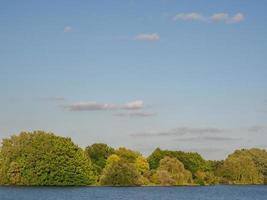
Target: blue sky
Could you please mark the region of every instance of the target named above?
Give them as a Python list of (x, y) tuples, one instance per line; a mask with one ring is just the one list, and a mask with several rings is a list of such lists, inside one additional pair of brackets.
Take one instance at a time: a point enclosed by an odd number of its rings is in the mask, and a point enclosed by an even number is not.
[(0, 139), (22, 131), (41, 130), (51, 131), (60, 135), (72, 137), (75, 142), (83, 147), (96, 142), (105, 142), (115, 147), (124, 146), (138, 150), (147, 155), (156, 147), (200, 152), (204, 157), (212, 159), (223, 158), (234, 149), (254, 147), (266, 148), (267, 134), (267, 68), (266, 64), (267, 52), (267, 16), (266, 12), (267, 2), (246, 0), (162, 0), (140, 1), (136, 0), (96, 1), (9, 1), (1, 1), (0, 12)]

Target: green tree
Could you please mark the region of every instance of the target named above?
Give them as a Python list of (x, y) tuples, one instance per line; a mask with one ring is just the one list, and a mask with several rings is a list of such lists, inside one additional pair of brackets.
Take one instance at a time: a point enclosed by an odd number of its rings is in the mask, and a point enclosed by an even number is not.
[(159, 165), (160, 160), (164, 158), (166, 155), (166, 151), (161, 150), (160, 148), (156, 148), (148, 158), (149, 159), (147, 159), (151, 170), (152, 169), (157, 169)]
[(98, 176), (102, 171), (106, 164), (106, 161), (109, 156), (114, 153), (114, 149), (110, 147), (106, 144), (100, 143), (96, 143), (90, 146), (86, 147), (85, 151), (92, 163), (94, 170)]
[(94, 183), (94, 177), (92, 177), (90, 160), (86, 156), (83, 150), (74, 144), (73, 143), (70, 138), (59, 137), (53, 134), (40, 131), (36, 131), (31, 133), (23, 132), (19, 135), (3, 140), (1, 148), (1, 168), (2, 184), (21, 185), (88, 185)]
[(184, 165), (186, 169), (190, 171), (193, 175), (198, 171), (200, 170), (205, 172), (211, 170), (211, 169), (208, 163), (205, 159), (203, 159), (201, 155), (195, 152), (187, 152), (177, 151), (175, 152), (174, 153), (174, 157), (181, 161)]
[(211, 169), (208, 162), (203, 159), (200, 154), (193, 152), (189, 152), (189, 153), (181, 151), (174, 151), (162, 150), (159, 148), (158, 148), (154, 150), (154, 151), (148, 158), (149, 166), (150, 164), (150, 169), (157, 169), (159, 165), (160, 160), (166, 156), (173, 157), (177, 159), (183, 163), (185, 168), (186, 169), (190, 171), (193, 175), (199, 170), (203, 171), (207, 171), (211, 170)]

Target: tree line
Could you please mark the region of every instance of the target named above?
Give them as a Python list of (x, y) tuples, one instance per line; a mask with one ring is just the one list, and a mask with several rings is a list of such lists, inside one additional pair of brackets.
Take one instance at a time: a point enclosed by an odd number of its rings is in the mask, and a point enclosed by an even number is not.
[(140, 153), (123, 147), (115, 149), (106, 144), (100, 143), (93, 144), (83, 149), (74, 144), (70, 138), (57, 136), (52, 133), (48, 133), (41, 131), (35, 131), (33, 132), (24, 132), (2, 140), (0, 148), (0, 185), (51, 186), (73, 186), (77, 185), (108, 186), (166, 186), (189, 185), (237, 184), (267, 184), (267, 154), (266, 150), (256, 148), (237, 150), (231, 154), (224, 160), (216, 161), (206, 160), (199, 154), (195, 152), (171, 151), (158, 148), (154, 150), (150, 156), (145, 157)]

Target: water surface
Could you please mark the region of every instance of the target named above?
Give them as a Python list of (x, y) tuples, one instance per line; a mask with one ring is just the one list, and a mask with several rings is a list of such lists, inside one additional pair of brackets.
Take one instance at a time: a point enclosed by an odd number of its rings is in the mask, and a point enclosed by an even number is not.
[(115, 200), (267, 200), (267, 186), (212, 186), (208, 187), (127, 187), (122, 187), (118, 188), (110, 187), (0, 187), (0, 200), (108, 200), (106, 199)]

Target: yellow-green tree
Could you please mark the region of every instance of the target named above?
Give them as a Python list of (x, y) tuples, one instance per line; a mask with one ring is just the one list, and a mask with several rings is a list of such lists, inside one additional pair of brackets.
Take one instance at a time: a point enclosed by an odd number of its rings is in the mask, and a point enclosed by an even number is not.
[(124, 162), (135, 163), (137, 158), (141, 155), (139, 152), (133, 151), (124, 147), (122, 147), (118, 148), (115, 152), (116, 156), (117, 155), (122, 159), (126, 161)]
[(189, 171), (185, 169), (183, 163), (182, 163), (178, 160), (176, 158), (172, 158), (167, 156), (160, 160), (160, 164), (156, 172), (152, 177), (152, 181), (154, 181), (154, 183), (161, 185), (183, 185), (192, 184), (192, 175)]
[(135, 164), (137, 169), (140, 173), (142, 175), (146, 174), (149, 170), (149, 165), (147, 159), (142, 156), (138, 156), (135, 161)]
[(229, 157), (225, 160), (223, 165), (219, 168), (217, 173), (221, 176), (224, 183), (237, 184), (258, 184), (263, 183), (263, 178), (261, 174), (250, 156), (242, 154), (239, 153), (241, 152), (236, 151), (236, 152), (228, 156)]
[(253, 149), (247, 149), (249, 150), (244, 149), (239, 152), (241, 152), (250, 156), (254, 162), (257, 168), (262, 175), (264, 180), (264, 183), (267, 184), (267, 151), (263, 149), (251, 148)]
[(133, 163), (125, 162), (125, 160), (116, 155), (112, 155), (108, 158), (106, 166), (103, 171), (102, 175), (100, 179), (100, 183), (101, 185), (110, 186), (137, 186), (142, 184), (141, 180), (141, 176), (136, 167)]

